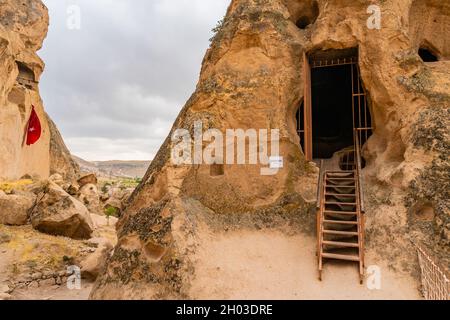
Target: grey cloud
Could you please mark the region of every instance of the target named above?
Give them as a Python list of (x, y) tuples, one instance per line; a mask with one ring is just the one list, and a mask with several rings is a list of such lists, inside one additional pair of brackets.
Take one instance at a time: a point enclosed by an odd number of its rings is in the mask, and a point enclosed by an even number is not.
[[(53, 0), (44, 0), (50, 11), (51, 24), (48, 37), (40, 54), (46, 63), (46, 70), (41, 81), (41, 91), (46, 108), (59, 127), (69, 147), (74, 154), (84, 155), (88, 159), (144, 159), (154, 156), (167, 134), (179, 111), (195, 88), (203, 56), (209, 44), (212, 29), (225, 12), (230, 0), (73, 0), (69, 1)], [(81, 30), (70, 30), (66, 28), (67, 5), (77, 4), (81, 9)], [(88, 141), (98, 142), (94, 149)]]

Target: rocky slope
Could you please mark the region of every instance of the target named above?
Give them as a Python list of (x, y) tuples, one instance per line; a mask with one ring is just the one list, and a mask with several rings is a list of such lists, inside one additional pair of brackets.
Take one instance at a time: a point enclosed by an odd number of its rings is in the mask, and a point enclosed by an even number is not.
[(119, 161), (115, 160), (109, 161), (87, 161), (81, 158), (72, 155), (73, 160), (80, 166), (81, 172), (88, 173), (96, 173), (96, 175), (100, 177), (111, 178), (142, 178), (145, 174), (151, 162), (149, 161)]
[[(195, 120), (202, 120), (205, 129), (216, 128), (222, 131), (229, 128), (279, 128), (281, 132), (281, 153), (285, 160), (284, 168), (273, 176), (261, 176), (259, 165), (226, 165), (218, 171), (208, 165), (176, 166), (170, 161), (171, 139), (166, 140), (132, 198), (118, 226), (119, 241), (106, 271), (98, 281), (91, 297), (95, 299), (110, 298), (130, 299), (187, 298), (195, 296), (191, 289), (202, 276), (195, 259), (202, 232), (219, 235), (238, 228), (264, 229), (287, 225), (313, 235), (315, 216), (313, 212), (318, 169), (306, 161), (299, 144), (294, 115), (303, 97), (304, 88), (303, 55), (320, 50), (358, 48), (362, 80), (369, 93), (375, 130), (364, 151), (367, 164), (365, 171), (369, 206), (367, 214), (367, 248), (389, 261), (391, 267), (413, 274), (417, 269), (417, 260), (410, 240), (425, 242), (442, 258), (448, 258), (450, 221), (448, 195), (449, 150), (448, 123), (450, 88), (450, 43), (447, 36), (450, 30), (450, 3), (438, 0), (417, 0), (379, 1), (383, 25), (380, 30), (367, 28), (368, 2), (360, 0), (232, 0), (222, 25), (204, 59), (197, 88), (174, 123), (174, 129), (184, 128), (192, 132)], [(422, 45), (439, 55), (439, 62), (424, 63), (417, 54)], [(226, 282), (226, 274), (218, 273), (211, 281)]]
[[(47, 118), (39, 92), (39, 80), (44, 68), (44, 63), (36, 53), (41, 47), (46, 36), (49, 22), (47, 8), (38, 0), (17, 1), (13, 0), (1, 0), (0, 5), (0, 163), (0, 179), (14, 180), (26, 175), (46, 178), (52, 173), (59, 172), (71, 179), (77, 169), (67, 156), (68, 152), (61, 139), (57, 129)], [(33, 104), (42, 125), (42, 137), (36, 144), (29, 146), (24, 145), (24, 135)]]

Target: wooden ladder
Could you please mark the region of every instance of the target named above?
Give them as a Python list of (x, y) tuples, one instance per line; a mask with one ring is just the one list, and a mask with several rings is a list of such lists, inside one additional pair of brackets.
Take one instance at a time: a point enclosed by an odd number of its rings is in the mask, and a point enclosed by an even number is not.
[(319, 279), (322, 280), (322, 274), (324, 262), (330, 259), (354, 262), (359, 263), (360, 282), (363, 283), (364, 279), (364, 217), (361, 204), (363, 200), (361, 194), (359, 170), (343, 171), (324, 171), (322, 167), (319, 180), (317, 214), (317, 224), (318, 242), (317, 255), (319, 259)]

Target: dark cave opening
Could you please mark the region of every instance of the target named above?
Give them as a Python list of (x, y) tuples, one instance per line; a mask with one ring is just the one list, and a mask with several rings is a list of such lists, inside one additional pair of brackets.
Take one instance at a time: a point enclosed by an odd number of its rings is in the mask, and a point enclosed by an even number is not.
[(296, 21), (296, 24), (298, 28), (303, 30), (307, 28), (310, 25), (314, 24), (316, 21), (320, 13), (319, 8), (317, 1), (313, 1), (308, 8), (305, 8), (304, 12), (303, 10), (303, 15), (299, 17)]
[(352, 69), (350, 65), (341, 65), (319, 68), (313, 68), (311, 73), (312, 79), (311, 85), (312, 93), (312, 114), (313, 158), (324, 159), (331, 158), (334, 153), (350, 146), (354, 144), (353, 125), (352, 96)]
[(430, 50), (426, 48), (420, 48), (418, 52), (419, 55), (424, 62), (435, 62), (439, 61), (439, 59), (437, 55), (435, 54)]
[(16, 62), (19, 72), (17, 78), (17, 83), (24, 86), (25, 87), (30, 90), (36, 90), (37, 84), (35, 75), (32, 69), (31, 69), (25, 64), (21, 62), (17, 61)]

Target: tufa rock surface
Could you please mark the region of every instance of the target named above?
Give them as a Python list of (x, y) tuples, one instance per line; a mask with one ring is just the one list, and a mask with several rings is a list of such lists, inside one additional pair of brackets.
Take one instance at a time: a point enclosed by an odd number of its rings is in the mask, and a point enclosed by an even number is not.
[[(192, 297), (190, 290), (193, 279), (200, 277), (192, 262), (200, 225), (206, 225), (214, 230), (228, 230), (238, 226), (274, 226), (278, 220), (286, 220), (314, 236), (314, 208), (318, 169), (305, 159), (296, 130), (296, 113), (304, 95), (303, 55), (320, 51), (357, 48), (362, 80), (369, 96), (375, 130), (364, 149), (367, 166), (365, 170), (368, 197), (367, 228), (367, 246), (377, 251), (396, 268), (412, 273), (418, 268), (415, 253), (410, 241), (426, 242), (440, 257), (448, 257), (449, 239), (449, 151), (450, 43), (447, 38), (450, 31), (450, 2), (437, 0), (378, 1), (382, 16), (382, 29), (368, 29), (367, 24), (369, 2), (360, 0), (232, 0), (225, 18), (204, 58), (199, 81), (195, 91), (182, 110), (172, 130), (183, 128), (192, 133), (195, 120), (203, 121), (204, 130), (215, 128), (223, 132), (227, 129), (280, 129), (280, 150), (286, 164), (275, 176), (261, 176), (259, 165), (225, 165), (218, 176), (208, 165), (176, 166), (170, 162), (171, 136), (167, 138), (139, 186), (131, 197), (117, 227), (119, 240), (104, 274), (100, 276), (91, 295), (92, 299), (163, 299)], [(423, 210), (433, 211), (428, 220), (418, 222), (410, 217), (409, 209), (421, 202)], [(439, 61), (427, 64), (417, 55), (420, 46), (426, 46), (438, 55)]]
[(95, 280), (104, 270), (106, 266), (106, 263), (110, 256), (111, 252), (113, 248), (113, 244), (109, 240), (102, 238), (95, 238), (88, 241), (96, 246), (95, 251), (80, 263), (81, 273), (82, 277), (87, 279), (91, 281)]
[(79, 192), (80, 194), (78, 198), (88, 209), (91, 213), (103, 214), (103, 212), (102, 208), (100, 204), (100, 198), (97, 186), (95, 184), (91, 184), (89, 183), (80, 188)]
[(77, 179), (80, 173), (80, 168), (77, 162), (73, 158), (55, 124), (47, 114), (46, 117), (49, 124), (50, 132), (50, 175), (58, 174), (62, 176), (65, 181), (73, 181)]
[[(45, 113), (43, 104), (39, 92), (39, 81), (44, 68), (44, 63), (36, 53), (41, 48), (47, 33), (49, 19), (47, 9), (40, 0), (27, 0), (26, 2), (13, 0), (7, 0), (0, 3), (0, 142), (0, 179), (9, 180), (16, 180), (25, 175), (46, 179), (52, 173), (59, 173), (70, 176), (78, 170), (66, 148), (55, 125), (49, 119)], [(24, 135), (31, 111), (32, 105), (34, 105), (42, 126), (42, 135), (39, 141), (31, 146), (24, 145)]]
[(32, 194), (25, 194), (25, 193), (17, 195), (14, 194), (10, 195), (6, 195), (4, 192), (0, 191), (0, 224), (16, 226), (20, 226), (24, 225), (28, 223), (28, 214), (29, 210), (33, 205), (36, 197)]
[(90, 216), (88, 209), (79, 201), (68, 194), (59, 186), (51, 182), (45, 184), (41, 191), (38, 193), (36, 203), (31, 211), (31, 221), (34, 228), (44, 233), (52, 235), (68, 237), (74, 239), (89, 239), (94, 229), (94, 225)]

